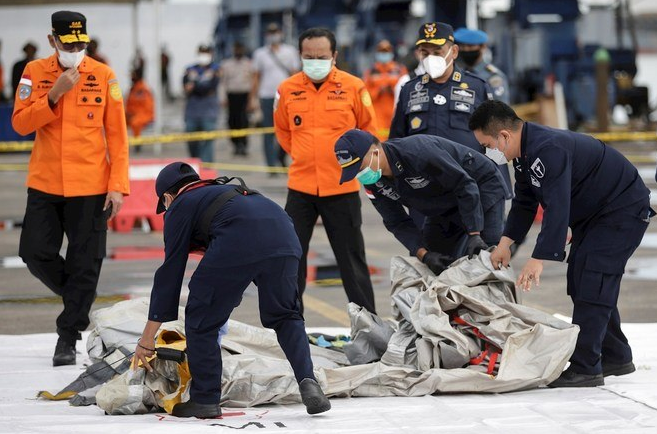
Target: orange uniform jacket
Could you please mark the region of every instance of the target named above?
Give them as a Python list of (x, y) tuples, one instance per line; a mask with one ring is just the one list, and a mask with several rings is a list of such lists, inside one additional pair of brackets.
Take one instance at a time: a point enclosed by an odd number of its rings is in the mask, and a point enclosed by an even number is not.
[[(386, 130), (390, 128), (394, 111), (394, 89), (400, 77), (407, 73), (406, 67), (396, 62), (392, 61), (385, 63), (375, 63), (372, 69), (365, 72), (364, 79), (365, 84), (371, 96), (376, 113), (379, 127)], [(381, 140), (387, 140), (387, 133), (380, 131), (377, 137)]]
[(359, 191), (359, 184), (356, 179), (340, 185), (341, 169), (335, 156), (334, 145), (338, 138), (349, 129), (359, 128), (374, 134), (377, 129), (376, 119), (370, 96), (361, 79), (333, 67), (327, 79), (318, 90), (303, 72), (298, 73), (283, 81), (279, 87), (274, 106), (274, 124), (276, 136), (281, 146), (293, 158), (289, 171), (288, 187), (293, 190), (317, 196), (328, 196)]
[(134, 136), (139, 137), (143, 128), (154, 120), (154, 100), (150, 89), (143, 80), (139, 80), (132, 86), (126, 102), (126, 115), (128, 123), (132, 130)]
[(36, 137), (29, 164), (27, 186), (46, 193), (68, 197), (106, 194), (109, 190), (129, 194), (128, 167), (128, 144), (125, 117), (121, 91), (113, 71), (109, 67), (86, 56), (78, 68), (80, 75), (78, 83), (60, 98), (53, 110), (48, 103), (47, 94), (63, 71), (57, 61), (57, 54), (48, 58), (36, 60), (28, 63), (23, 73), (16, 95), (12, 123), (15, 130), (23, 135), (36, 131)]

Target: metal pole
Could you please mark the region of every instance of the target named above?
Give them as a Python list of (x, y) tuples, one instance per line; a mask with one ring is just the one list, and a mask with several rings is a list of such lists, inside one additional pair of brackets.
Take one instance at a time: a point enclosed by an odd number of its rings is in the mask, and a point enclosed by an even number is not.
[(466, 6), (466, 27), (470, 29), (479, 29), (478, 14), (478, 0), (468, 0)]
[[(163, 109), (163, 87), (161, 73), (161, 34), (160, 29), (161, 13), (160, 0), (153, 0), (154, 16), (154, 37), (155, 35), (154, 53), (155, 77), (156, 77), (154, 90), (155, 92), (155, 116), (154, 127), (156, 135), (161, 135), (163, 123), (162, 121)], [(162, 145), (158, 143), (154, 145), (154, 153), (159, 156), (162, 152)]]

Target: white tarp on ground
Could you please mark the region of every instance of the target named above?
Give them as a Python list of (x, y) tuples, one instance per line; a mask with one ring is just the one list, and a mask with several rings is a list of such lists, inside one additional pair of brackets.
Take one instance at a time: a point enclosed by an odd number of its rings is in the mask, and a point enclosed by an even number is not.
[[(332, 398), (332, 410), (319, 416), (308, 417), (302, 404), (261, 406), (253, 408), (224, 408), (224, 418), (215, 420), (180, 419), (164, 414), (153, 414), (130, 416), (107, 416), (96, 406), (72, 407), (65, 401), (53, 402), (34, 399), (37, 391), (44, 389), (58, 391), (82, 373), (85, 356), (80, 354), (78, 366), (51, 368), (51, 357), (57, 338), (55, 334), (0, 336), (0, 433), (15, 434), (35, 433), (82, 434), (195, 434), (229, 432), (328, 434), (384, 434), (449, 432), (453, 434), (480, 432), (495, 434), (522, 433), (603, 433), (654, 434), (657, 430), (657, 324), (624, 324), (624, 329), (633, 348), (637, 372), (623, 377), (607, 377), (604, 387), (580, 389), (541, 389), (501, 394), (454, 394), (419, 397), (353, 398)], [(330, 334), (345, 333), (341, 330), (321, 330)], [(237, 431), (223, 427), (244, 428)]]

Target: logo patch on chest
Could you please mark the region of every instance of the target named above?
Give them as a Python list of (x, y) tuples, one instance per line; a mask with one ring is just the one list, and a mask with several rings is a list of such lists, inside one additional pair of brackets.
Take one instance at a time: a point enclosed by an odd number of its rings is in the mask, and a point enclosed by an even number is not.
[(405, 178), (405, 181), (414, 189), (420, 189), (426, 187), (429, 183), (429, 181), (422, 177), (411, 177), (409, 178)]

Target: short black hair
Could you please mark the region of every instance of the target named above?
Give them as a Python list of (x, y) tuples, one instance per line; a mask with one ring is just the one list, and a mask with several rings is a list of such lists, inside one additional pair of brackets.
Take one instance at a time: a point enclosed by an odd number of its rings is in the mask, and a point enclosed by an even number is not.
[(523, 121), (520, 119), (512, 108), (503, 102), (495, 100), (488, 100), (480, 104), (471, 116), (469, 122), (469, 127), (471, 131), (480, 130), (486, 135), (495, 136), (503, 129), (517, 130)]
[(320, 37), (325, 37), (329, 40), (330, 44), (331, 52), (335, 54), (337, 45), (336, 40), (334, 33), (330, 30), (326, 28), (320, 27), (314, 27), (308, 29), (301, 33), (299, 37), (298, 44), (299, 52), (303, 51), (302, 50), (302, 42), (307, 39), (319, 38)]

